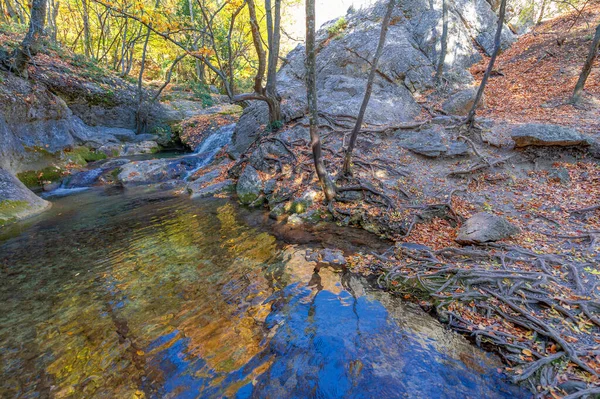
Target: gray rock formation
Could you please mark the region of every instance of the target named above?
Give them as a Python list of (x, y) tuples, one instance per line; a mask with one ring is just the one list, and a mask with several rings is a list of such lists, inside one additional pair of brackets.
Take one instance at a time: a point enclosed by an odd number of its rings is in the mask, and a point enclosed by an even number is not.
[(38, 197), (26, 187), (14, 176), (9, 172), (0, 167), (0, 226), (37, 214), (49, 208), (52, 204)]
[(447, 139), (443, 134), (443, 129), (437, 127), (421, 131), (413, 131), (399, 130), (394, 133), (394, 141), (401, 147), (423, 156), (434, 158), (442, 156), (446, 156), (451, 157), (456, 156), (467, 155), (469, 148), (465, 143)]
[[(474, 103), (477, 92), (477, 88), (469, 88), (457, 92), (453, 94), (446, 99), (442, 105), (442, 109), (448, 114), (453, 115), (457, 115), (466, 116), (472, 107)], [(485, 101), (484, 99), (480, 104)]]
[[(441, 0), (412, 0), (401, 3), (395, 11), (379, 65), (370, 103), (365, 116), (365, 123), (382, 124), (412, 120), (421, 111), (412, 95), (434, 87), (433, 75), (439, 56), (439, 37), (441, 30)], [(333, 21), (323, 26), (317, 34), (318, 53), (317, 58), (317, 86), (320, 111), (333, 115), (357, 115), (362, 101), (371, 59), (378, 43), (381, 19), (385, 8), (385, 2), (380, 1), (373, 6), (345, 16), (348, 25), (339, 27)], [(487, 51), (491, 51), (490, 45), (495, 32), (497, 17), (486, 0), (459, 0), (451, 10), (451, 28), (445, 77), (453, 84), (469, 83), (473, 80), (467, 68), (480, 59), (479, 53), (472, 43), (473, 39)], [(299, 46), (288, 54), (278, 76), (278, 89), (282, 99), (282, 111), (285, 122), (302, 117), (306, 111), (305, 65), (304, 46)], [(245, 110), (237, 125), (230, 151), (233, 156), (241, 155), (255, 139), (261, 127), (268, 123), (268, 110), (264, 103), (256, 102)], [(514, 39), (514, 35), (507, 29), (503, 37), (503, 46), (508, 46)]]
[(481, 212), (476, 214), (467, 220), (459, 230), (456, 240), (458, 243), (466, 245), (471, 244), (479, 244), (489, 242), (493, 242), (508, 238), (520, 232), (520, 230), (505, 219), (485, 212)]
[(159, 148), (158, 144), (154, 141), (144, 141), (136, 143), (109, 143), (102, 146), (97, 150), (103, 153), (110, 157), (123, 156), (127, 156), (143, 154), (150, 154), (158, 152)]
[(515, 147), (538, 146), (589, 146), (592, 140), (575, 129), (556, 125), (546, 124), (532, 124), (519, 125), (511, 130), (511, 137), (515, 143)]
[(190, 156), (172, 159), (158, 159), (145, 161), (133, 162), (123, 165), (118, 176), (118, 180), (125, 185), (132, 185), (151, 184), (163, 182), (176, 179), (180, 180), (184, 179), (187, 175), (195, 169), (200, 162), (199, 157)]
[(236, 192), (241, 203), (248, 205), (253, 203), (260, 197), (263, 186), (263, 183), (256, 169), (250, 165), (247, 165), (237, 181)]

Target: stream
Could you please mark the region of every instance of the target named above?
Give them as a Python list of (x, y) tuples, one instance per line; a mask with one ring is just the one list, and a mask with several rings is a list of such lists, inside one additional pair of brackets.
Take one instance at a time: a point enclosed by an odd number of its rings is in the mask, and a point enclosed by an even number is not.
[(361, 276), (324, 267), (316, 275), (313, 264), (305, 260), (306, 249), (324, 241), (359, 242), (351, 236), (359, 233), (335, 227), (295, 243), (276, 234), (262, 212), (243, 209), (232, 201), (217, 199), (199, 201), (142, 188), (123, 190), (93, 188), (70, 196), (53, 198), (53, 208), (45, 214), (0, 230), (0, 361), (1, 367), (0, 398), (389, 398), (527, 398), (530, 394), (506, 381), (497, 358), (474, 347), (462, 337), (447, 330), (421, 310), (377, 289)]

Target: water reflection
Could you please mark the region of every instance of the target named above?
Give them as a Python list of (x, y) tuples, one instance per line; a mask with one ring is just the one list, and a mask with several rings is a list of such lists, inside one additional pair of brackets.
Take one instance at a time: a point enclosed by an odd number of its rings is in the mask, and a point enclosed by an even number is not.
[(95, 189), (82, 194), (57, 200), (50, 214), (38, 218), (33, 225), (17, 225), (6, 231), (0, 246), (0, 358), (2, 374), (0, 397), (110, 398), (297, 397), (332, 397), (507, 398), (528, 396), (502, 380), (495, 359), (470, 346), (461, 338), (442, 329), (433, 319), (381, 292), (372, 290), (361, 278), (324, 269), (314, 275), (314, 264), (304, 261), (304, 248), (280, 243), (268, 231), (245, 224), (246, 212), (225, 201), (194, 202), (158, 193), (127, 191), (110, 197)]

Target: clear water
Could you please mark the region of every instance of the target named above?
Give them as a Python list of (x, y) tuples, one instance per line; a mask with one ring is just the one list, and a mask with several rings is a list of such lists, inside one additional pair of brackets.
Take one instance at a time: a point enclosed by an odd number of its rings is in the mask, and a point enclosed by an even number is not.
[[(148, 191), (119, 191), (94, 188), (76, 195), (55, 199), (53, 210), (32, 220), (0, 230), (0, 398), (406, 398), (516, 398), (529, 396), (505, 381), (496, 358), (477, 349), (417, 309), (375, 289), (358, 276), (322, 268), (318, 275), (304, 258), (305, 246), (281, 242), (263, 222), (262, 214), (252, 213), (224, 200), (196, 201)], [(340, 239), (348, 241), (349, 234), (341, 230)]]
[(236, 126), (235, 122), (234, 124), (227, 125), (220, 128), (208, 137), (195, 149), (194, 153), (201, 159), (196, 168), (188, 173), (186, 179), (202, 168), (206, 166), (212, 162), (221, 149), (231, 142), (232, 137)]

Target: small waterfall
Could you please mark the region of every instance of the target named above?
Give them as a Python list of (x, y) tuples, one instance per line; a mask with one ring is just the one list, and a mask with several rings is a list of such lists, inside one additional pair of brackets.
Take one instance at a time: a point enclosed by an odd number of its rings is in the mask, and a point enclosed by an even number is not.
[(104, 171), (102, 168), (79, 172), (68, 177), (62, 182), (60, 187), (52, 191), (43, 194), (42, 197), (46, 198), (49, 197), (60, 197), (80, 192), (88, 189), (93, 186)]
[(196, 172), (211, 163), (219, 151), (225, 146), (230, 143), (235, 129), (236, 124), (230, 124), (220, 128), (208, 137), (198, 146), (194, 152), (199, 160), (195, 168), (186, 174), (185, 181)]

